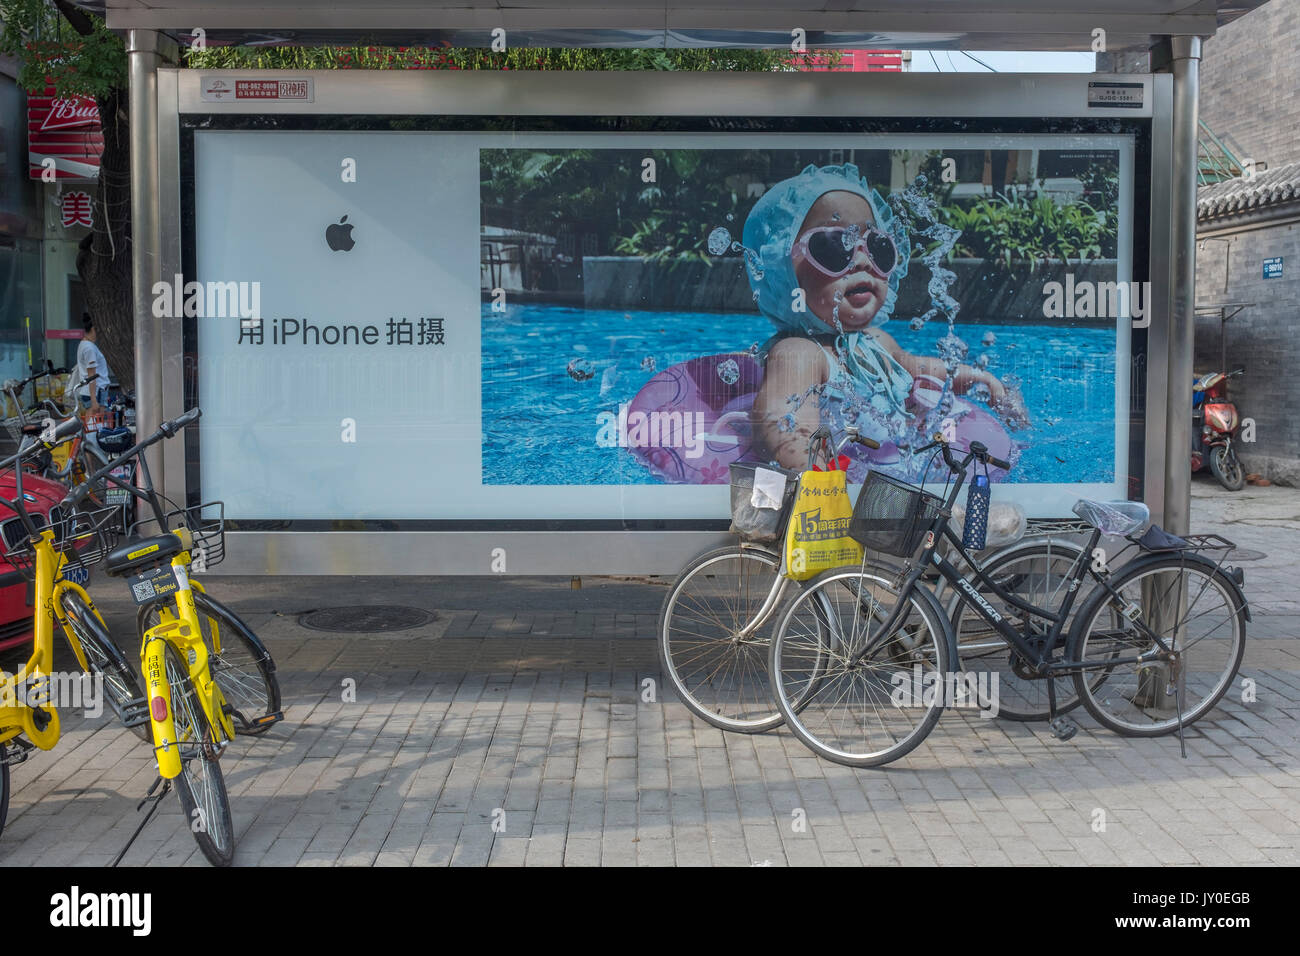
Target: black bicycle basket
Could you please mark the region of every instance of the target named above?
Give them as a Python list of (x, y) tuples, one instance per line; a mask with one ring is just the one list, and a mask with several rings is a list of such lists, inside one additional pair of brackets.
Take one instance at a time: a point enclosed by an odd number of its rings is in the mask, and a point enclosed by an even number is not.
[[(774, 543), (782, 537), (792, 510), (799, 476), (798, 472), (756, 463), (733, 462), (730, 466), (731, 520), (730, 532), (739, 534), (744, 540), (757, 543)], [(775, 509), (754, 507), (752, 500), (755, 472), (760, 468), (781, 473), (785, 478), (785, 486), (780, 507)]]
[(224, 504), (220, 501), (214, 501), (170, 512), (166, 515), (170, 529), (185, 525), (190, 531), (194, 540), (191, 550), (194, 571), (204, 571), (224, 560), (225, 539)]
[(848, 534), (867, 550), (908, 558), (917, 550), (943, 505), (943, 500), (919, 488), (876, 472), (870, 472), (855, 504)]
[[(122, 510), (120, 504), (92, 510), (75, 511), (66, 515), (58, 505), (51, 509), (49, 522), (39, 513), (29, 514), (38, 531), (50, 527), (54, 532), (53, 549), (66, 557), (65, 569), (85, 571), (102, 560), (122, 537)], [(20, 519), (5, 521), (2, 530), (7, 562), (28, 581), (34, 580), (36, 552)]]

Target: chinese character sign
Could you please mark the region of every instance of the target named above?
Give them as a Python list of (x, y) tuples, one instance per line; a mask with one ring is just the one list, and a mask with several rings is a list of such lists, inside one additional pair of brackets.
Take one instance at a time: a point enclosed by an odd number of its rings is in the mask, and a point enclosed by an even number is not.
[(88, 228), (92, 226), (92, 198), (89, 193), (82, 191), (72, 191), (63, 194), (61, 209), (61, 222), (64, 227), (79, 225)]

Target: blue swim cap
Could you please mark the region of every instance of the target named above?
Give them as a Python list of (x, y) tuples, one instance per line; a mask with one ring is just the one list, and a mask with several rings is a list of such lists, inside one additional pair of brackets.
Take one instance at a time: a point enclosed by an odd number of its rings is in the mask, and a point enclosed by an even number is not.
[(810, 209), (823, 194), (834, 191), (846, 191), (862, 196), (870, 205), (878, 228), (891, 236), (898, 249), (899, 263), (889, 278), (887, 298), (870, 324), (881, 325), (892, 313), (901, 279), (906, 275), (911, 244), (905, 225), (852, 163), (839, 166), (808, 166), (799, 174), (776, 184), (761, 196), (748, 215), (743, 230), (743, 246), (757, 254), (757, 262), (747, 259), (747, 271), (752, 289), (758, 293), (758, 309), (784, 331), (825, 334), (837, 331), (810, 310), (794, 312), (792, 293), (798, 285), (791, 256), (799, 230)]

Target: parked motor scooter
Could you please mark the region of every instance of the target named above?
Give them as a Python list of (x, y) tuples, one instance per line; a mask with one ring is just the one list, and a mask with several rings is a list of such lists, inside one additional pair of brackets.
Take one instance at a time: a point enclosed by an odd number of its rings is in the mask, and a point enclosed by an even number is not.
[(1233, 447), (1233, 438), (1240, 423), (1240, 419), (1236, 406), (1227, 399), (1227, 379), (1243, 374), (1244, 368), (1229, 373), (1215, 372), (1203, 375), (1193, 383), (1193, 425), (1191, 467), (1193, 472), (1200, 470), (1207, 464), (1218, 481), (1228, 490), (1237, 491), (1245, 485), (1245, 473)]

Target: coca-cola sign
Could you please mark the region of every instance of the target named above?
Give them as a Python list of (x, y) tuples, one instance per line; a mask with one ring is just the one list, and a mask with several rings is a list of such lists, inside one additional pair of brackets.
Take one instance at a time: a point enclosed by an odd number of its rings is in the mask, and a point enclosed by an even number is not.
[(58, 96), (52, 87), (47, 87), (43, 95), (29, 95), (28, 100), (29, 178), (48, 181), (93, 180), (97, 178), (103, 142), (97, 105), (93, 99), (76, 96)]

